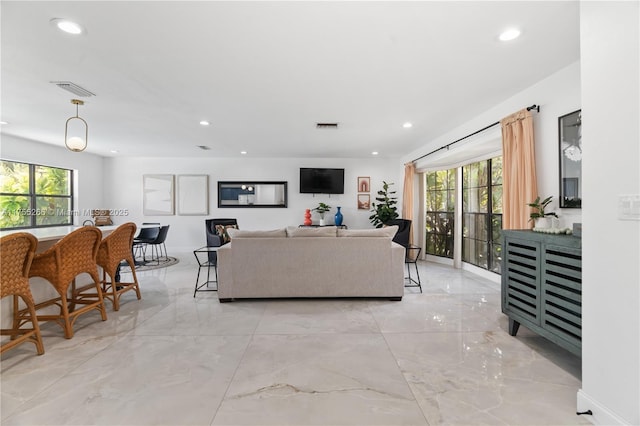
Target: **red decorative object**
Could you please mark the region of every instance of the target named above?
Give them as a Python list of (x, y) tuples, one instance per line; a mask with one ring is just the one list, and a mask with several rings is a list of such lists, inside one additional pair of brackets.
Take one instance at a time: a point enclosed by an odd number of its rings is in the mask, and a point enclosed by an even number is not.
[(310, 209), (306, 209), (304, 215), (305, 219), (303, 223), (306, 226), (308, 226), (312, 224), (311, 216), (311, 212)]

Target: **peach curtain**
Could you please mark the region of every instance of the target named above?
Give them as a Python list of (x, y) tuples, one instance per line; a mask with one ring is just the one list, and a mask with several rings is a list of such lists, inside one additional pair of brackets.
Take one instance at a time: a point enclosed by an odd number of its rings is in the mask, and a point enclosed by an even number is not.
[(531, 113), (525, 109), (501, 119), (503, 154), (503, 229), (530, 229), (533, 224), (529, 221), (530, 215), (530, 208), (526, 205), (537, 198), (537, 186), (534, 141), (533, 119)]
[(414, 200), (413, 193), (414, 195), (413, 185), (415, 177), (415, 163), (407, 163), (405, 167), (402, 210), (402, 218), (412, 220), (412, 227), (410, 228), (409, 243), (413, 245), (413, 232), (415, 225), (413, 222)]

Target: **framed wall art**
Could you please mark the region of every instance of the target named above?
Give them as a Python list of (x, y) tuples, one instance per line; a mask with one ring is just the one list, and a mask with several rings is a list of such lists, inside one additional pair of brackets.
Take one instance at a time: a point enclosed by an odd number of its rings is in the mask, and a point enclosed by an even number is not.
[(143, 215), (149, 216), (162, 215), (174, 215), (174, 175), (157, 174), (159, 175), (143, 175)]
[(209, 211), (209, 196), (208, 175), (178, 175), (177, 180), (177, 209), (179, 215), (208, 215)]
[(369, 193), (370, 191), (370, 177), (358, 177), (357, 180), (358, 189), (357, 192), (362, 193)]
[(358, 199), (357, 206), (358, 210), (369, 210), (370, 208), (370, 194), (358, 194)]

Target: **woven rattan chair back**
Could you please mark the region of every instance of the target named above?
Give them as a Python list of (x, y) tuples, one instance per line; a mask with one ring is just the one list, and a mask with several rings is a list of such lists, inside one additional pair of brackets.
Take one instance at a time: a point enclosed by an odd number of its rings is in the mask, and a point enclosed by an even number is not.
[[(103, 270), (102, 288), (104, 297), (112, 301), (114, 311), (119, 310), (120, 295), (130, 290), (134, 290), (139, 301), (141, 299), (141, 295), (136, 274), (132, 248), (136, 227), (134, 223), (129, 222), (120, 226), (103, 239), (99, 247), (97, 258), (97, 263)], [(118, 268), (123, 260), (129, 265), (132, 275), (132, 282), (122, 282)], [(111, 278), (107, 282), (107, 276)]]
[[(50, 305), (57, 305), (60, 309), (60, 315), (38, 315), (39, 320), (54, 320), (63, 327), (66, 339), (73, 337), (73, 324), (79, 315), (94, 309), (99, 310), (103, 321), (107, 319), (105, 307), (96, 262), (97, 253), (102, 237), (102, 233), (96, 226), (85, 226), (72, 232), (60, 240), (53, 246), (44, 252), (36, 255), (32, 264), (30, 272), (30, 277), (42, 277), (51, 283), (58, 293), (59, 297), (35, 305), (37, 310)], [(84, 272), (94, 279), (92, 283), (76, 289), (75, 278)], [(72, 285), (71, 299), (67, 294), (70, 285)], [(80, 309), (76, 309), (76, 305), (81, 305)]]
[[(31, 234), (24, 232), (19, 232), (0, 238), (0, 298), (7, 296), (13, 296), (13, 312), (19, 311), (19, 298), (21, 298), (26, 306), (25, 322), (15, 321), (18, 317), (14, 317), (13, 327), (9, 329), (2, 329), (0, 334), (11, 336), (11, 340), (1, 346), (0, 353), (5, 351), (25, 342), (31, 342), (35, 344), (39, 355), (45, 353), (29, 282), (29, 271), (37, 245), (37, 239)], [(31, 322), (31, 328), (20, 327), (27, 322)]]

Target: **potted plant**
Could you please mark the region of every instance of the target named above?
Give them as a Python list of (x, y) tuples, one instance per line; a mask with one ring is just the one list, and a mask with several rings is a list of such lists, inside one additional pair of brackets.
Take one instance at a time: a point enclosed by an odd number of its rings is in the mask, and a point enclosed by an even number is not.
[(324, 214), (329, 211), (330, 211), (331, 208), (332, 207), (322, 202), (320, 202), (318, 206), (312, 210), (318, 212), (320, 216), (320, 226), (324, 226), (325, 225), (324, 220)]
[(551, 223), (550, 216), (558, 218), (558, 215), (554, 212), (545, 212), (545, 208), (550, 204), (553, 197), (550, 196), (541, 201), (539, 196), (531, 203), (526, 204), (534, 210), (530, 214), (530, 221), (534, 219), (535, 223), (534, 228), (551, 228)]
[(377, 203), (372, 203), (372, 210), (373, 214), (369, 217), (370, 221), (376, 228), (380, 228), (385, 224), (392, 220), (397, 219), (399, 216), (397, 212), (397, 198), (393, 195), (397, 192), (389, 190), (390, 186), (394, 184), (383, 181), (383, 190), (378, 191), (376, 199)]

